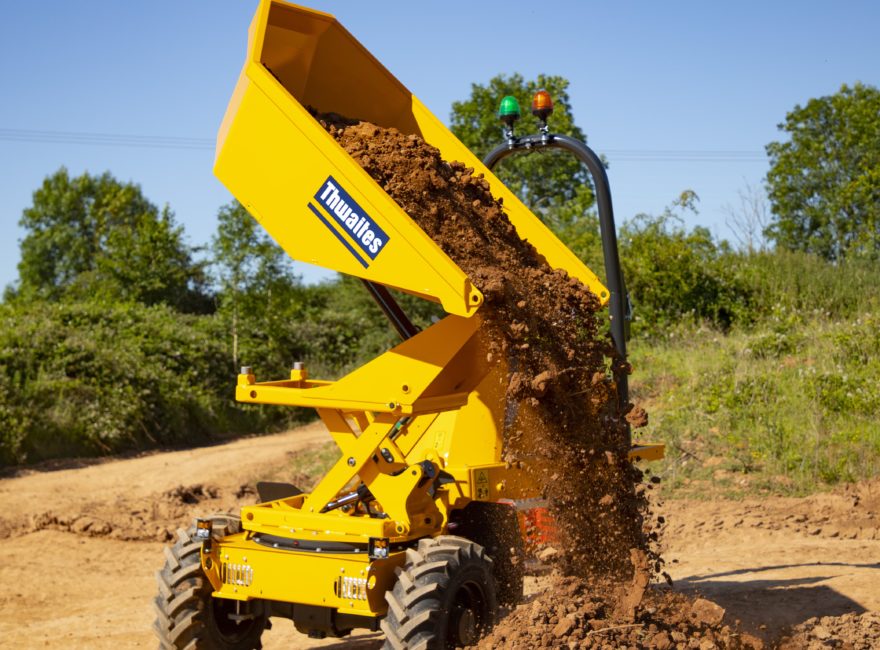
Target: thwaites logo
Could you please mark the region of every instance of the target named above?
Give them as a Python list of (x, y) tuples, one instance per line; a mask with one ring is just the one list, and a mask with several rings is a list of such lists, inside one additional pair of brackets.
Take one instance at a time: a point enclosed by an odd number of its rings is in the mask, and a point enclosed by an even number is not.
[(310, 201), (307, 205), (315, 215), (360, 263), (366, 269), (387, 244), (390, 238), (343, 188), (331, 175), (330, 175), (314, 196), (314, 201), (325, 210), (327, 215)]

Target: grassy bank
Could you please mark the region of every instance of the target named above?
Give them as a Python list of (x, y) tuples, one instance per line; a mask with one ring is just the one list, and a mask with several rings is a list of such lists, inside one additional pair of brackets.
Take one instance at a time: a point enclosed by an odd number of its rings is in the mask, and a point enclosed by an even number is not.
[(673, 491), (701, 494), (710, 491), (735, 492), (768, 490), (786, 493), (805, 493), (830, 484), (870, 477), (880, 471), (880, 363), (880, 318), (875, 311), (834, 322), (818, 313), (779, 308), (773, 316), (751, 329), (722, 334), (715, 330), (683, 327), (670, 331), (666, 338), (632, 343), (633, 397), (644, 404), (651, 414), (650, 425), (638, 435), (667, 443), (668, 459), (658, 468)]

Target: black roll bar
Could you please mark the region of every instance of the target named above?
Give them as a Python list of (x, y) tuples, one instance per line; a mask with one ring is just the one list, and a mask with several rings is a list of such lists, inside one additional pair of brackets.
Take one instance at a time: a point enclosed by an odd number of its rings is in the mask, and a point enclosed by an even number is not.
[[(508, 139), (485, 156), (483, 162), (490, 170), (503, 159), (518, 153), (526, 153), (547, 148), (561, 149), (570, 152), (586, 165), (593, 179), (596, 194), (607, 287), (610, 292), (609, 305), (611, 337), (620, 360), (625, 364), (627, 358), (626, 349), (627, 323), (630, 317), (628, 300), (620, 264), (616, 230), (608, 179), (604, 165), (598, 155), (583, 142), (565, 135), (545, 133), (514, 138), (508, 131)], [(620, 409), (626, 408), (628, 402), (628, 378), (625, 368), (617, 377), (617, 390)]]

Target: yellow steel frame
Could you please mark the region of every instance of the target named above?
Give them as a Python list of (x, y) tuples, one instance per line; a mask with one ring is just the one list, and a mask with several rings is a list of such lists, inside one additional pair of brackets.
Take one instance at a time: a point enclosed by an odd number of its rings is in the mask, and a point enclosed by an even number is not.
[[(395, 568), (401, 565), (404, 559), (404, 553), (394, 552), (386, 559), (370, 560), (366, 554), (302, 552), (281, 550), (256, 543), (245, 532), (227, 537), (203, 557), (203, 570), (215, 589), (214, 596), (237, 600), (262, 599), (334, 608), (340, 613), (374, 617), (385, 612), (384, 593), (393, 586)], [(346, 598), (337, 587), (339, 577), (356, 577), (366, 580), (363, 598)], [(230, 571), (227, 567), (238, 567), (238, 572)]]

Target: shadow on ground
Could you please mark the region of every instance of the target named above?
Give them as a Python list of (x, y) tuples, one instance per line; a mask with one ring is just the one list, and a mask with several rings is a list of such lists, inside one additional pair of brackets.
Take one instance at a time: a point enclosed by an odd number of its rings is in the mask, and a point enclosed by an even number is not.
[(336, 643), (320, 646), (320, 650), (378, 650), (382, 648), (384, 641), (384, 635), (380, 633), (365, 635), (346, 640), (341, 640)]
[[(675, 587), (681, 591), (701, 594), (725, 608), (727, 623), (741, 622), (744, 629), (767, 639), (774, 639), (791, 627), (814, 617), (866, 612), (862, 605), (823, 583), (856, 571), (880, 569), (880, 563), (860, 564), (834, 562), (781, 565), (740, 569), (713, 574), (690, 576), (676, 580)], [(807, 567), (815, 567), (818, 574), (788, 578), (783, 575), (788, 570), (802, 572)], [(777, 574), (763, 578), (736, 580), (737, 576), (752, 576), (770, 573)], [(772, 620), (772, 628), (765, 624)]]

